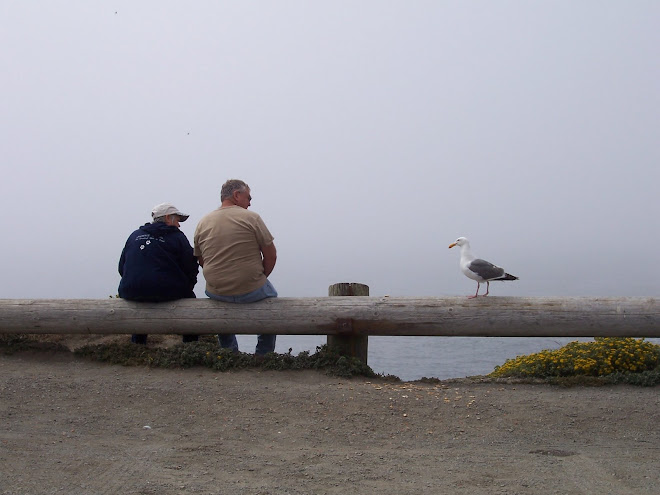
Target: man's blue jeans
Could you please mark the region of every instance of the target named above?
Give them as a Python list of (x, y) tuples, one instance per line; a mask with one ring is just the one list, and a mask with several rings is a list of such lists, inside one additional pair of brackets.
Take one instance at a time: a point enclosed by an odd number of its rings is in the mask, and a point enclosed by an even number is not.
[[(272, 297), (277, 297), (278, 293), (269, 280), (262, 287), (249, 293), (236, 296), (224, 296), (218, 295), (205, 291), (206, 295), (212, 299), (224, 302), (243, 304), (251, 303)], [(256, 355), (264, 355), (275, 350), (276, 338), (276, 334), (258, 335), (257, 345), (255, 352)], [(235, 334), (218, 334), (218, 342), (221, 347), (238, 352), (238, 345)]]

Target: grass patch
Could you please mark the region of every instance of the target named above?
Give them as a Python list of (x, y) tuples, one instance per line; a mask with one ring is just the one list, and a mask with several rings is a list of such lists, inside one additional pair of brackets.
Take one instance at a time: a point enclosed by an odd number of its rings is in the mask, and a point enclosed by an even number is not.
[[(488, 375), (473, 378), (483, 382), (489, 381), (523, 383), (546, 383), (562, 386), (600, 386), (618, 384), (628, 384), (638, 386), (654, 386), (660, 384), (660, 346), (641, 339), (625, 338), (597, 338), (592, 342), (572, 342), (557, 350), (549, 350), (508, 360)], [(216, 339), (211, 336), (201, 336), (199, 342), (184, 344), (180, 343), (172, 347), (142, 346), (126, 342), (86, 345), (72, 351), (76, 357), (125, 366), (142, 366), (166, 368), (182, 368), (205, 367), (218, 371), (227, 371), (247, 369), (286, 370), (317, 370), (332, 376), (347, 377), (359, 376), (400, 381), (397, 376), (377, 374), (368, 366), (357, 359), (341, 355), (325, 345), (316, 348), (315, 354), (306, 351), (294, 356), (291, 349), (285, 354), (271, 353), (258, 361), (252, 354), (231, 352), (218, 347)], [(0, 352), (7, 354), (29, 351), (71, 353), (70, 348), (55, 342), (50, 342), (39, 335), (18, 335), (0, 334)], [(433, 383), (441, 381), (435, 378), (424, 378), (419, 381)]]
[[(341, 355), (325, 345), (317, 347), (314, 354), (306, 351), (294, 356), (291, 348), (287, 354), (269, 353), (261, 359), (255, 358), (252, 354), (232, 352), (218, 347), (217, 340), (210, 336), (201, 336), (199, 342), (181, 343), (171, 347), (156, 347), (137, 345), (127, 342), (117, 342), (106, 344), (85, 345), (74, 350), (75, 357), (125, 366), (144, 366), (162, 368), (181, 368), (204, 367), (219, 371), (226, 371), (247, 369), (284, 370), (318, 370), (332, 376), (347, 377), (359, 376), (372, 378), (379, 376), (367, 365), (357, 359)], [(28, 351), (72, 352), (69, 348), (60, 344), (40, 341), (38, 335), (0, 335), (0, 352), (7, 354)], [(390, 376), (386, 378), (399, 380)]]
[(294, 356), (291, 352), (291, 348), (287, 354), (269, 353), (259, 360), (253, 354), (241, 353), (219, 348), (217, 344), (201, 341), (176, 345), (171, 348), (150, 348), (128, 343), (84, 346), (75, 351), (74, 355), (99, 361), (128, 366), (144, 366), (166, 368), (188, 368), (200, 366), (219, 371), (225, 371), (258, 368), (268, 370), (320, 370), (334, 376), (349, 377), (356, 376), (377, 377), (372, 369), (357, 359), (339, 355), (325, 346), (317, 347), (314, 355), (306, 351)]
[(70, 352), (67, 347), (57, 343), (39, 340), (30, 335), (16, 334), (0, 334), (0, 352), (6, 355), (11, 355), (18, 352), (33, 351), (50, 352)]

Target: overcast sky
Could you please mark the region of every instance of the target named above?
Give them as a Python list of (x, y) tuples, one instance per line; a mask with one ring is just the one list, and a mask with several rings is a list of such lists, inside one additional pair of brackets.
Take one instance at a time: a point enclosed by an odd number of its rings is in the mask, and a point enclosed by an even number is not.
[[(0, 298), (106, 298), (117, 293), (119, 255), (129, 233), (149, 220), (152, 206), (169, 201), (192, 216), (181, 227), (191, 242), (198, 219), (219, 205), (220, 185), (229, 178), (243, 179), (252, 187), (253, 205), (274, 235), (279, 257), (271, 279), (281, 296), (324, 296), (335, 281), (368, 283), (372, 295), (413, 296), (470, 295), (477, 285), (459, 272), (459, 251), (447, 247), (459, 236), (469, 237), (476, 255), (502, 266), (521, 280), (491, 286), (493, 296), (660, 296), (659, 228), (660, 142), (660, 2), (654, 1), (246, 1), (6, 1), (0, 2), (1, 117), (0, 121), (2, 238)], [(204, 282), (201, 275), (195, 292), (203, 297)]]

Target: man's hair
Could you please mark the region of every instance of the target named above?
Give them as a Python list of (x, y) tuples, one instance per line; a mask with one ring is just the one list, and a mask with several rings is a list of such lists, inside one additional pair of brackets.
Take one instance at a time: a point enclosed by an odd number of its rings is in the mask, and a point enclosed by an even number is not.
[(220, 198), (222, 202), (227, 199), (232, 197), (235, 191), (243, 191), (250, 188), (244, 181), (235, 179), (231, 179), (224, 183), (221, 189), (221, 193)]
[(160, 216), (162, 217), (158, 217), (154, 218), (152, 223), (156, 223), (160, 222), (165, 223), (166, 221), (166, 220), (165, 216)]

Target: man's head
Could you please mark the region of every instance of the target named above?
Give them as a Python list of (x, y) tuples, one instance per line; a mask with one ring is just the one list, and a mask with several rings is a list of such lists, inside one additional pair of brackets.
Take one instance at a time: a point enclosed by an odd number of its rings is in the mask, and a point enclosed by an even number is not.
[(157, 205), (153, 208), (151, 213), (154, 223), (161, 222), (178, 227), (180, 222), (182, 222), (188, 219), (189, 215), (181, 212), (180, 210), (171, 204), (167, 203), (164, 203)]
[(250, 188), (244, 181), (233, 179), (224, 183), (221, 189), (221, 201), (223, 205), (235, 205), (247, 209), (250, 205), (251, 201)]

